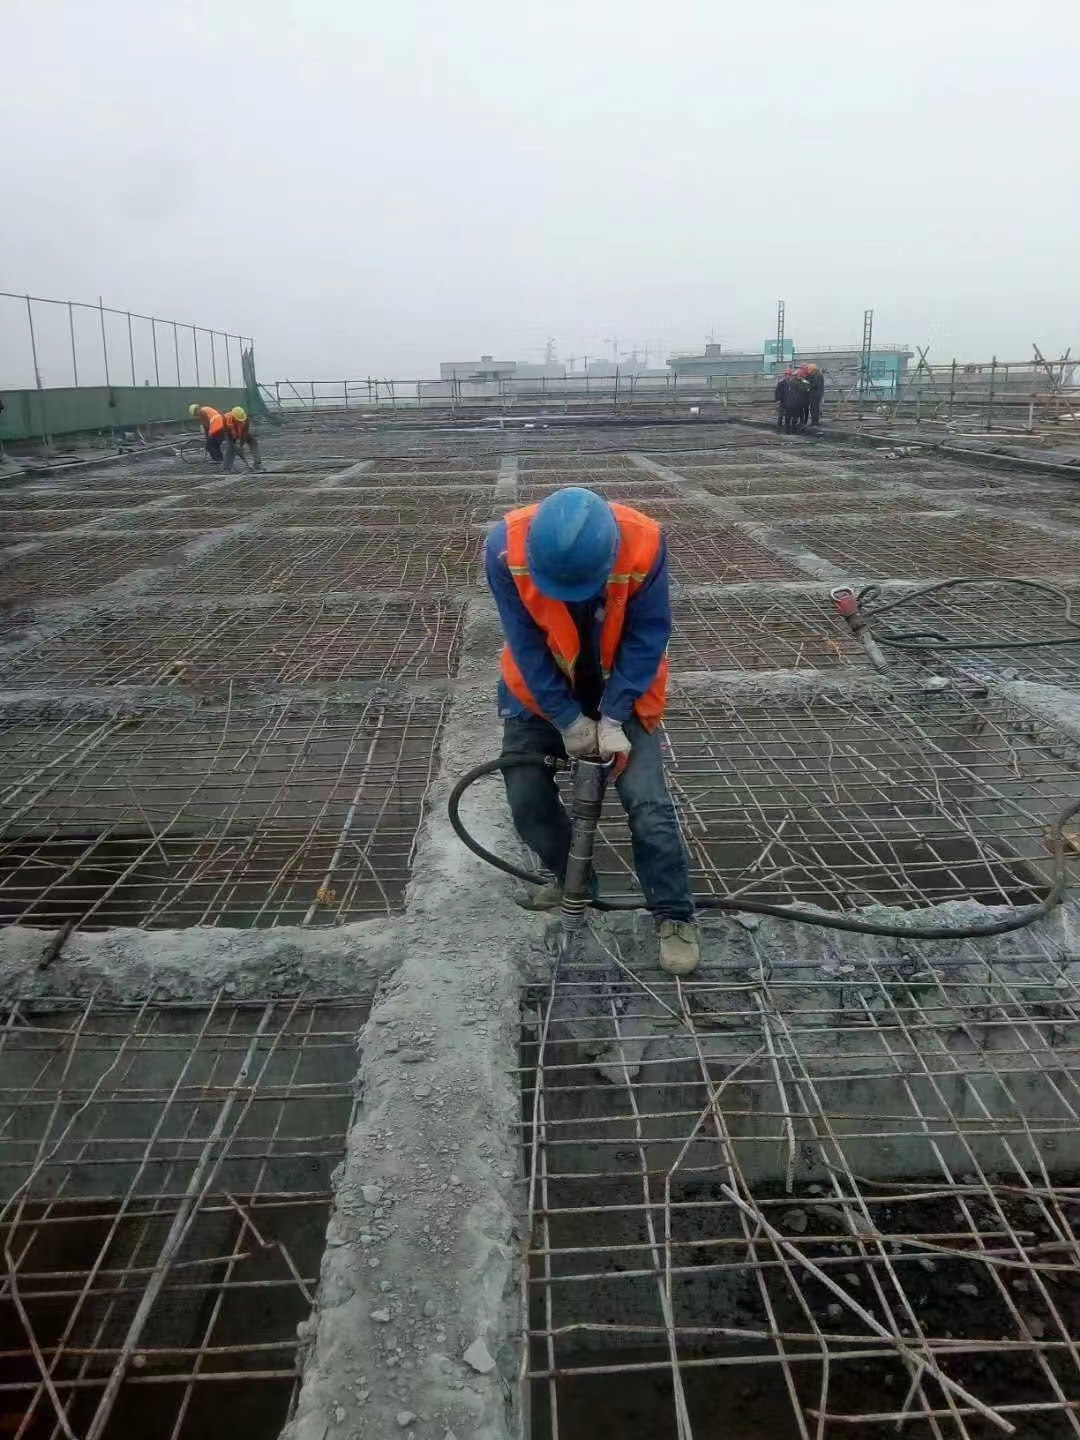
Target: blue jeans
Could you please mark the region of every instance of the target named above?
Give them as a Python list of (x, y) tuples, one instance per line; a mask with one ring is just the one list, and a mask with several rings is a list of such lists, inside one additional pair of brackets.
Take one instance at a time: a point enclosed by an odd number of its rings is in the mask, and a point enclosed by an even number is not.
[[(692, 920), (694, 911), (689, 872), (689, 861), (672, 800), (667, 790), (658, 735), (647, 731), (634, 716), (623, 726), (632, 745), (631, 758), (615, 787), (628, 818), (635, 869), (649, 910), (659, 919)], [(562, 882), (565, 878), (571, 826), (552, 772), (539, 766), (520, 766), (504, 772), (507, 796), (516, 830), (524, 842), (540, 856), (545, 866)], [(566, 757), (559, 731), (541, 716), (513, 716), (504, 720), (503, 753), (525, 752)]]

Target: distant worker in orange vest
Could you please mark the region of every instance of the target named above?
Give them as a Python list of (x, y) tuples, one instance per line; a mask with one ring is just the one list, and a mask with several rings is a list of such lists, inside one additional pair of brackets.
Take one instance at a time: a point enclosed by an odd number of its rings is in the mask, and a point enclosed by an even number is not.
[[(640, 512), (583, 489), (567, 487), (538, 504), (514, 510), (494, 527), (486, 543), (485, 566), (505, 633), (498, 706), (504, 720), (503, 753), (527, 751), (543, 755), (617, 759), (616, 787), (629, 821), (635, 866), (647, 905), (657, 923), (661, 967), (670, 974), (688, 975), (698, 966), (699, 948), (687, 853), (664, 774), (658, 731), (665, 708), (668, 673), (666, 649), (671, 629), (666, 543), (659, 524)], [(557, 881), (518, 898), (527, 909), (552, 909), (560, 905), (572, 827), (550, 770), (533, 765), (507, 769), (504, 779), (515, 828)]]
[(224, 460), (224, 468), (226, 472), (232, 471), (237, 451), (242, 452), (245, 444), (249, 447), (252, 458), (253, 468), (257, 470), (261, 468), (261, 460), (257, 440), (251, 428), (251, 422), (245, 410), (241, 406), (237, 406), (223, 415), (225, 431)]
[(225, 425), (223, 415), (213, 407), (192, 403), (188, 410), (189, 416), (200, 421), (203, 430), (206, 450), (213, 461), (220, 463), (223, 459), (222, 447), (225, 436)]

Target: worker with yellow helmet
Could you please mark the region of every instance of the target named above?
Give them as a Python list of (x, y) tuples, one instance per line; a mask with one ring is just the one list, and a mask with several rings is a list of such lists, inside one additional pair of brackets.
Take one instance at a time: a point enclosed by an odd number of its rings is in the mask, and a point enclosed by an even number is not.
[(245, 444), (249, 448), (254, 469), (261, 469), (261, 459), (257, 440), (251, 428), (251, 421), (242, 406), (237, 406), (223, 415), (225, 431), (224, 450), (224, 471), (232, 471), (237, 452), (242, 451)]

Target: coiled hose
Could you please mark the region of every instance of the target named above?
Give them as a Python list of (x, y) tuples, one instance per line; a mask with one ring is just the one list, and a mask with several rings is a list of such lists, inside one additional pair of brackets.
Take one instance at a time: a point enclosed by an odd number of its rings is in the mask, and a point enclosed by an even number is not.
[[(1048, 828), (1053, 848), (1053, 876), (1049, 892), (1040, 902), (999, 920), (959, 927), (940, 926), (894, 926), (846, 916), (825, 914), (791, 907), (707, 894), (693, 896), (697, 910), (717, 910), (762, 915), (846, 932), (893, 938), (931, 940), (953, 940), (991, 937), (1022, 929), (1046, 916), (1063, 901), (1067, 884), (1064, 847), (1064, 826), (1080, 809), (1080, 797), (1068, 804)], [(504, 873), (531, 884), (544, 884), (547, 877), (507, 861), (486, 848), (470, 834), (460, 816), (460, 801), (468, 789), (483, 777), (525, 765), (550, 766), (546, 757), (534, 753), (510, 752), (472, 768), (455, 783), (448, 800), (449, 820), (456, 834), (475, 855)], [(605, 900), (599, 896), (590, 903), (599, 911), (645, 909), (645, 900), (628, 897)]]

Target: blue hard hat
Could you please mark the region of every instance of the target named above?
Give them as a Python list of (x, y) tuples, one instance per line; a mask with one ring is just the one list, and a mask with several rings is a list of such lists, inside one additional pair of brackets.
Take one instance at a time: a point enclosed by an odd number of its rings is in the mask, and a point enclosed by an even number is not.
[(617, 556), (620, 535), (618, 523), (608, 503), (593, 491), (572, 487), (556, 491), (541, 503), (530, 525), (527, 544), (527, 561), (531, 577), (544, 596), (565, 602), (582, 601), (599, 595), (605, 586)]

